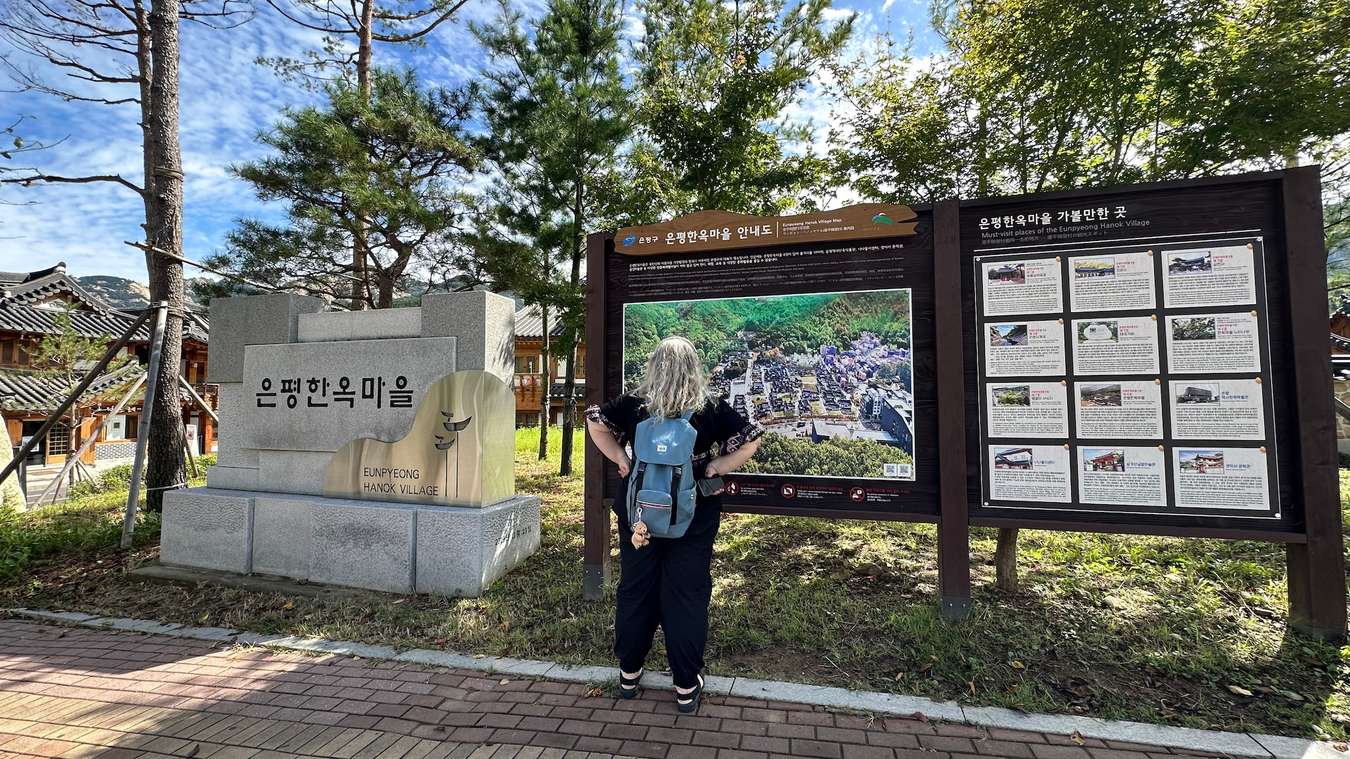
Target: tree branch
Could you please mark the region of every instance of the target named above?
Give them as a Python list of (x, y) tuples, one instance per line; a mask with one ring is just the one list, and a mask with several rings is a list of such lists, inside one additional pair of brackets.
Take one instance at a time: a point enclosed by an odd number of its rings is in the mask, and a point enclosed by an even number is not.
[[(30, 186), (35, 182), (51, 183), (84, 184), (106, 182), (119, 184), (143, 196), (145, 191), (141, 187), (119, 175), (96, 175), (73, 177), (38, 173), (22, 177), (0, 178), (0, 184), (16, 184), (26, 187)], [(33, 169), (22, 169), (26, 171), (37, 171)]]

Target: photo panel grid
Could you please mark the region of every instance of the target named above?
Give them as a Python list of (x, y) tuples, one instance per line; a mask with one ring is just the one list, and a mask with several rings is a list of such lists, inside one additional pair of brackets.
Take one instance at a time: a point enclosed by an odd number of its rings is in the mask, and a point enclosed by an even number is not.
[[(1162, 512), (1270, 513), (1273, 461), (1265, 465), (1266, 447), (1232, 449), (1244, 462), (1243, 475), (1220, 481), (1212, 466), (1204, 470), (1211, 487), (1236, 483), (1239, 494), (1231, 499), (1199, 497), (1198, 469), (1181, 467), (1178, 452), (1193, 442), (1249, 440), (1269, 444), (1268, 405), (1262, 378), (1262, 354), (1269, 351), (1261, 338), (1257, 296), (1259, 249), (1252, 243), (1231, 241), (1211, 246), (1157, 242), (1134, 249), (1100, 246), (1049, 258), (1044, 251), (977, 257), (977, 316), (981, 419), (980, 439), (985, 443), (983, 488), (988, 501), (1005, 501), (1012, 507), (1040, 503), (1055, 509), (1078, 505)], [(1062, 286), (1056, 290), (1043, 281), (1046, 266), (1064, 261)], [(1189, 311), (1217, 306), (1223, 309), (1212, 313), (1172, 313), (1173, 308)], [(1001, 294), (1015, 297), (1015, 304), (997, 302)], [(1248, 459), (1256, 449), (1263, 467)], [(1023, 289), (1028, 281), (1041, 283), (1034, 289)], [(1060, 311), (1049, 307), (1058, 296)]]

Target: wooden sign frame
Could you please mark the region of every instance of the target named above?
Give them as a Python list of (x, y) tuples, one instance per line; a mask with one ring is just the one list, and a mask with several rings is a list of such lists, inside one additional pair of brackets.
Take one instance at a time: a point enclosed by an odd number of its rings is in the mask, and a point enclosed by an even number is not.
[[(945, 617), (960, 618), (971, 604), (969, 527), (980, 526), (1268, 541), (1285, 544), (1291, 625), (1324, 637), (1343, 638), (1346, 628), (1346, 597), (1332, 388), (1324, 300), (1326, 270), (1318, 168), (1304, 167), (1275, 172), (968, 201), (946, 200), (930, 206), (913, 206), (916, 247), (896, 253), (914, 262), (915, 250), (928, 249), (931, 263), (911, 270), (932, 286), (931, 313), (915, 312), (914, 322), (931, 317), (931, 345), (915, 326), (914, 362), (925, 347), (923, 382), (931, 381), (932, 398), (920, 398), (920, 370), (914, 372), (915, 445), (924, 415), (933, 427), (936, 463), (901, 504), (889, 509), (818, 508), (743, 502), (724, 496), (724, 511), (822, 517), (935, 522), (938, 526), (939, 601)], [(1049, 213), (1076, 205), (1092, 208), (1136, 205), (1147, 210), (1137, 223), (1138, 239), (1179, 234), (1192, 219), (1198, 230), (1211, 231), (1224, 220), (1253, 219), (1243, 229), (1264, 235), (1264, 308), (1269, 311), (1267, 372), (1273, 377), (1273, 446), (1280, 454), (1278, 472), (1273, 474), (1277, 519), (1194, 516), (1177, 510), (1173, 490), (1166, 491), (1167, 509), (1138, 516), (998, 507), (982, 499), (982, 459), (988, 453), (981, 440), (978, 316), (975, 312), (971, 220), (1007, 211)], [(623, 282), (611, 269), (621, 264), (613, 233), (595, 233), (587, 239), (587, 403), (600, 403), (620, 392), (614, 361), (622, 361), (613, 321), (624, 301)], [(585, 450), (583, 595), (599, 599), (610, 572), (610, 505), (620, 486), (613, 468), (588, 440)], [(1072, 239), (1054, 242), (1038, 231), (1020, 228), (1008, 233), (1038, 242), (1020, 247), (1073, 248)], [(1118, 231), (1079, 238), (1088, 248), (1121, 238)]]

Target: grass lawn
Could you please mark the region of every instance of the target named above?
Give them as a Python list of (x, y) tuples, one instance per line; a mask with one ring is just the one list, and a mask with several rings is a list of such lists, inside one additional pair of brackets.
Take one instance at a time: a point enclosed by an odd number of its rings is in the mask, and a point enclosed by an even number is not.
[[(733, 515), (724, 518), (717, 546), (709, 667), (714, 674), (758, 676), (954, 699), (969, 703), (1192, 726), (1344, 739), (1350, 732), (1350, 650), (1304, 638), (1287, 631), (1283, 547), (1271, 544), (1026, 531), (1020, 541), (1021, 591), (1007, 596), (992, 590), (994, 531), (974, 530), (975, 611), (962, 623), (946, 623), (936, 614), (936, 534), (932, 526)], [(211, 587), (179, 587), (130, 579), (124, 569), (157, 558), (155, 515), (146, 516), (137, 548), (125, 554), (115, 549), (116, 533), (88, 527), (117, 518), (117, 496), (97, 496), (55, 514), (0, 523), (0, 605), (57, 608), (190, 623), (582, 663), (610, 663), (613, 588), (602, 603), (580, 599), (581, 479), (557, 477), (556, 433), (553, 460), (541, 463), (533, 456), (538, 432), (521, 430), (517, 448), (517, 489), (544, 497), (543, 539), (540, 551), (478, 599), (379, 596), (324, 601)], [(42, 548), (5, 575), (6, 559), (29, 533), (41, 534)], [(1343, 510), (1350, 495), (1350, 470), (1342, 470)]]

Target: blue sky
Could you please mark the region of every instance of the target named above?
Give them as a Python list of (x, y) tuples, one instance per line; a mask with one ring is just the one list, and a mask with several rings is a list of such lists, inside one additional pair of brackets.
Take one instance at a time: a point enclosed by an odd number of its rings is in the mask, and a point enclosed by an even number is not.
[[(260, 1), (256, 18), (236, 29), (214, 30), (187, 23), (183, 28), (181, 78), (181, 128), (185, 182), (185, 254), (198, 261), (217, 251), (238, 217), (274, 217), (279, 207), (258, 202), (245, 184), (229, 176), (227, 166), (265, 154), (254, 136), (276, 121), (284, 108), (308, 103), (315, 97), (254, 62), (260, 56), (295, 56), (318, 45), (318, 35), (288, 23)], [(140, 200), (130, 192), (112, 184), (0, 187), (0, 270), (33, 270), (65, 260), (72, 275), (109, 274), (145, 281), (143, 255), (122, 242), (142, 240)], [(8, 83), (0, 79), (0, 119), (6, 126), (22, 116), (21, 132), (27, 139), (62, 143), (54, 150), (33, 153), (13, 163), (35, 166), (52, 174), (120, 174), (139, 183), (141, 177), (139, 135), (133, 106), (109, 106), (63, 101), (37, 93), (14, 93)], [(485, 56), (466, 28), (466, 20), (487, 20), (496, 13), (493, 0), (471, 0), (452, 24), (439, 28), (423, 48), (377, 49), (376, 62), (398, 61), (416, 68), (425, 82), (458, 85), (480, 68)], [(926, 0), (835, 0), (837, 17), (856, 11), (859, 15), (853, 46), (860, 47), (884, 32), (901, 41), (912, 39), (912, 54), (925, 57), (941, 45), (929, 27)], [(823, 135), (830, 121), (829, 103), (815, 91), (804, 100), (802, 112)], [(0, 40), (0, 53), (25, 66), (31, 63)], [(537, 8), (543, 0), (529, 0), (523, 4)]]

